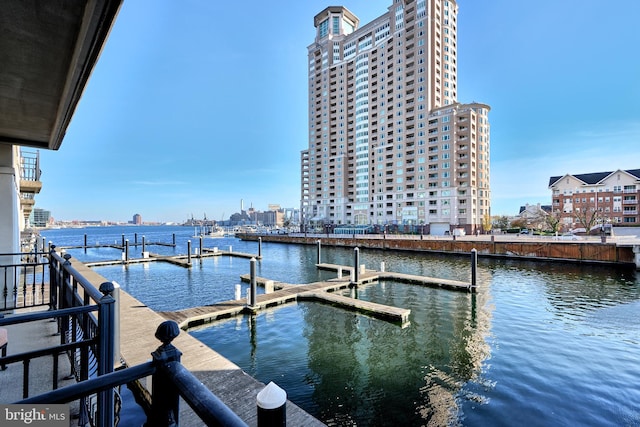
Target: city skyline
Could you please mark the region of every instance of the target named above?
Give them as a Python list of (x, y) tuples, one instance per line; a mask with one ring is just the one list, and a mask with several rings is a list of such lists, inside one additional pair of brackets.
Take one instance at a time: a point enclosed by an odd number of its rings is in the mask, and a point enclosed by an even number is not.
[[(300, 151), (307, 146), (307, 47), (314, 39), (313, 17), (330, 4), (315, 0), (298, 4), (249, 2), (250, 12), (240, 16), (230, 4), (125, 2), (58, 152), (41, 151), (43, 189), (36, 199), (36, 206), (50, 211), (57, 220), (89, 219), (126, 220), (136, 211), (147, 221), (183, 221), (192, 215), (224, 220), (240, 209), (240, 200), (263, 211), (271, 202), (286, 207), (300, 207)], [(631, 54), (640, 37), (634, 27), (640, 6), (631, 0), (620, 3), (621, 13), (604, 13), (598, 1), (538, 2), (535, 7), (498, 0), (486, 6), (463, 0), (459, 2), (458, 57), (459, 102), (482, 102), (490, 105), (492, 215), (514, 215), (523, 204), (551, 204), (551, 193), (547, 187), (549, 176), (640, 167), (640, 155), (636, 147), (640, 138), (640, 108), (635, 101), (640, 94), (640, 60)], [(341, 2), (363, 22), (369, 22), (386, 11), (392, 0)]]

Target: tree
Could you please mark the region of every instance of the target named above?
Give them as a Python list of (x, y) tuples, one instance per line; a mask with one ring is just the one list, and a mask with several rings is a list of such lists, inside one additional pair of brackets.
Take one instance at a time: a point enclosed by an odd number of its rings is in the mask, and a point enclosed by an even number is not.
[(593, 206), (581, 207), (583, 208), (576, 209), (575, 213), (576, 223), (586, 230), (587, 234), (593, 226), (597, 224), (600, 220), (600, 214), (597, 209)]
[(528, 227), (527, 220), (522, 218), (518, 218), (514, 220), (510, 223), (511, 228), (518, 228), (523, 229)]
[(506, 230), (509, 226), (509, 221), (508, 217), (503, 215), (504, 216), (494, 216), (492, 220), (493, 227), (503, 230)]
[(489, 214), (485, 214), (482, 220), (482, 226), (485, 233), (487, 233), (491, 231), (492, 227), (492, 222), (491, 218)]
[(562, 226), (562, 214), (560, 210), (556, 210), (548, 214), (545, 218), (545, 224), (551, 232), (555, 234), (555, 233), (559, 232)]

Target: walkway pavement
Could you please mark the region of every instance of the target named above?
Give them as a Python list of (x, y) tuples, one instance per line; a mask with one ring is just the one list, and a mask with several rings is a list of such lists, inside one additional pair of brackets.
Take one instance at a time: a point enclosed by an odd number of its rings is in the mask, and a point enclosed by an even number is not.
[[(8, 356), (55, 346), (60, 344), (60, 338), (57, 334), (57, 323), (48, 319), (34, 322), (1, 326), (8, 331), (7, 357)], [(53, 356), (46, 356), (31, 360), (29, 367), (29, 397), (53, 390)], [(22, 384), (24, 368), (22, 363), (14, 363), (7, 366), (6, 370), (0, 370), (0, 403), (12, 403), (23, 399), (23, 388)], [(59, 363), (58, 380), (58, 388), (75, 383), (75, 379), (70, 377), (71, 367), (67, 355), (61, 354), (58, 359)], [(69, 411), (73, 421), (70, 425), (77, 425), (77, 420), (78, 408), (78, 404), (72, 404)], [(36, 309), (22, 309), (12, 313), (3, 312), (6, 320), (18, 314), (26, 314)]]

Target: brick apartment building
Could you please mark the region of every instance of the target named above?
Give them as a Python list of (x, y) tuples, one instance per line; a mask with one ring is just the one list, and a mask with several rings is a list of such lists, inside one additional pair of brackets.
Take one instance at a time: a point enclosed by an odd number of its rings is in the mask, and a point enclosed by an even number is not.
[(584, 215), (596, 217), (593, 225), (604, 224), (621, 224), (625, 225), (640, 224), (640, 211), (637, 204), (640, 199), (640, 168), (631, 170), (619, 170), (611, 172), (601, 172), (573, 175), (569, 174), (562, 176), (551, 177), (549, 181), (549, 188), (552, 192), (552, 201), (553, 211), (560, 215), (566, 228), (580, 227), (579, 217)]

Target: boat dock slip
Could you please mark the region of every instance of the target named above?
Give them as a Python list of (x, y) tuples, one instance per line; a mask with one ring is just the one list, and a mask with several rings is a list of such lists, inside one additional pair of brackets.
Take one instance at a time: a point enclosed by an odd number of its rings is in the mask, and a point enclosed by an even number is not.
[(426, 286), (433, 286), (450, 289), (451, 290), (464, 291), (466, 292), (471, 290), (471, 283), (453, 280), (412, 275), (400, 273), (386, 272), (376, 274), (379, 280), (390, 280), (405, 283), (416, 284)]
[[(201, 254), (194, 254), (190, 257), (187, 255), (163, 255), (151, 253), (147, 253), (149, 257), (137, 258), (130, 258), (127, 260), (112, 260), (88, 262), (84, 263), (90, 267), (99, 267), (120, 264), (130, 264), (161, 261), (159, 262), (166, 262), (183, 267), (188, 268), (192, 266), (194, 260), (205, 258), (220, 256), (226, 256), (250, 259), (252, 258), (259, 259), (261, 258), (254, 254), (225, 251), (207, 249), (205, 248)], [(191, 263), (189, 262), (189, 258), (191, 259)]]
[(308, 300), (326, 302), (340, 306), (350, 308), (356, 311), (365, 313), (377, 318), (399, 322), (404, 327), (408, 326), (410, 310), (356, 299), (326, 292), (305, 292), (298, 295), (298, 300)]
[(342, 274), (347, 273), (345, 274), (350, 275), (353, 270), (353, 266), (345, 266), (333, 264), (323, 263), (318, 263), (320, 264), (316, 264), (316, 267), (321, 270), (333, 271), (337, 272), (341, 272)]
[[(198, 327), (208, 323), (246, 313), (255, 313), (260, 310), (279, 305), (300, 300), (317, 300), (366, 314), (377, 318), (398, 322), (404, 326), (408, 325), (410, 310), (360, 300), (331, 293), (335, 291), (382, 280), (388, 280), (425, 286), (437, 287), (466, 292), (471, 291), (471, 284), (466, 282), (390, 272), (381, 272), (363, 269), (357, 284), (352, 283), (348, 275), (344, 278), (340, 277), (326, 281), (298, 285), (281, 282), (272, 281), (274, 292), (257, 295), (255, 304), (249, 307), (245, 298), (218, 303), (210, 305), (169, 312), (160, 312), (166, 319), (173, 320), (183, 329)], [(317, 264), (318, 269), (337, 271), (351, 271), (352, 267), (330, 264)], [(255, 276), (256, 285), (264, 286), (270, 279)], [(244, 274), (239, 278), (246, 283), (250, 283), (251, 279), (250, 274)]]

